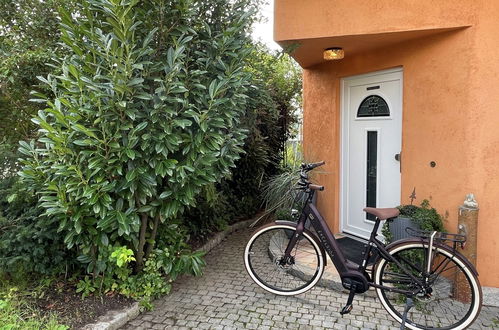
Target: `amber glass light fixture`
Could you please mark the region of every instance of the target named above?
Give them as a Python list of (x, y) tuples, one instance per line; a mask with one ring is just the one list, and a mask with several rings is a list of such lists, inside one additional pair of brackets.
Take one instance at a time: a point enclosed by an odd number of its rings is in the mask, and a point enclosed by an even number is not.
[(344, 50), (340, 47), (332, 47), (324, 50), (323, 54), (323, 58), (326, 60), (339, 60), (344, 58)]

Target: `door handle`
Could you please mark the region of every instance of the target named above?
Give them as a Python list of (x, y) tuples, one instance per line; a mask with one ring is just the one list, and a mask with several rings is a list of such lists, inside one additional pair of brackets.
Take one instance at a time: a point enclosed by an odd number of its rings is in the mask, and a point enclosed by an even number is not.
[(395, 153), (394, 159), (395, 157), (395, 160), (399, 162), (399, 170), (401, 174), (401, 163), (402, 157), (401, 152), (396, 154)]

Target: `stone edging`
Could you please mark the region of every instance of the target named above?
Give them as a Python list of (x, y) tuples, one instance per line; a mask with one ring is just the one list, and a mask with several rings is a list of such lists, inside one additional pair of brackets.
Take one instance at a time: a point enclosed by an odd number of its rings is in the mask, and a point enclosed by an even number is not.
[(248, 228), (250, 224), (256, 220), (254, 219), (250, 219), (244, 221), (238, 222), (230, 226), (226, 229), (223, 231), (218, 233), (213, 237), (206, 243), (198, 249), (196, 250), (199, 251), (203, 251), (207, 253), (217, 246), (230, 234), (236, 231), (244, 228)]
[(82, 329), (85, 330), (115, 330), (125, 325), (129, 321), (136, 318), (140, 314), (139, 303), (135, 302), (131, 306), (121, 310), (115, 310), (109, 311), (105, 314), (101, 316), (97, 319), (95, 323), (85, 325)]
[[(135, 319), (140, 313), (139, 304), (136, 302), (131, 306), (121, 310), (115, 310), (109, 311), (105, 314), (99, 317), (94, 323), (88, 324), (81, 328), (83, 330), (115, 330), (125, 325), (129, 321)], [(251, 223), (255, 221), (255, 219), (251, 219), (239, 222), (238, 222), (230, 226), (223, 231), (218, 233), (196, 251), (203, 251), (207, 253), (221, 243), (227, 236), (236, 231), (241, 229), (248, 228)]]

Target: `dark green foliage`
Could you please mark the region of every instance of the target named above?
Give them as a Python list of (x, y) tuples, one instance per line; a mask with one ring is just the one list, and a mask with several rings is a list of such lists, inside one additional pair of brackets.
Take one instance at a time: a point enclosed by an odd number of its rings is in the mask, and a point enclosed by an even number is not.
[(253, 110), (246, 115), (246, 122), (251, 134), (244, 147), (246, 153), (238, 162), (238, 166), (227, 186), (233, 190), (227, 195), (234, 198), (230, 202), (238, 211), (247, 216), (251, 216), (255, 211), (263, 206), (262, 192), (270, 178), (282, 171), (281, 165), (285, 164), (285, 154), (286, 142), (293, 134), (292, 126), (296, 121), (296, 112), (300, 104), (301, 86), (301, 70), (288, 55), (278, 54), (273, 54), (261, 46), (253, 53), (248, 69), (253, 75), (253, 87), (250, 91), (250, 101), (249, 108)]
[(41, 215), (42, 211), (36, 207), (37, 201), (33, 194), (25, 191), (24, 186), (14, 176), (19, 169), (17, 148), (19, 139), (25, 139), (33, 136), (34, 126), (30, 119), (44, 106), (29, 101), (29, 94), (35, 84), (40, 83), (36, 77), (54, 71), (53, 67), (47, 65), (55, 54), (63, 54), (63, 49), (58, 44), (60, 34), (57, 7), (73, 8), (72, 0), (0, 0), (0, 118), (0, 206), (0, 270), (8, 277), (21, 277), (28, 273), (51, 274), (69, 270), (74, 261), (74, 256), (66, 250), (62, 241), (63, 237), (57, 233), (58, 224), (48, 218)]
[(251, 128), (255, 126), (256, 130), (253, 135), (255, 146), (254, 159), (267, 164), (266, 173), (270, 175), (276, 174), (278, 166), (282, 161), (286, 161), (284, 153), (286, 141), (295, 134), (293, 126), (297, 119), (296, 114), (301, 102), (301, 70), (291, 57), (285, 54), (272, 53), (260, 45), (252, 54), (248, 70), (253, 74), (253, 87), (250, 91), (250, 107), (254, 109), (248, 119)]
[(217, 192), (214, 185), (210, 185), (205, 188), (204, 193), (197, 198), (196, 206), (188, 210), (182, 218), (183, 223), (192, 237), (201, 240), (205, 239), (212, 233), (224, 230), (226, 227), (236, 215), (233, 208), (228, 202), (228, 198), (223, 192)]
[(17, 149), (11, 143), (10, 144), (5, 137), (4, 140), (0, 142), (0, 180), (6, 178), (16, 175), (19, 169), (19, 165), (17, 161), (19, 154), (15, 150)]
[[(429, 201), (425, 199), (422, 202), (420, 206), (412, 205), (402, 205), (398, 207), (401, 217), (411, 218), (413, 222), (419, 226), (421, 230), (432, 231), (445, 232), (445, 228), (443, 222), (443, 217), (438, 213), (436, 209), (431, 207)], [(387, 222), (385, 222), (382, 227), (382, 233), (385, 238), (386, 243), (390, 243), (392, 240), (392, 236)]]
[(296, 120), (295, 112), (300, 102), (299, 98), (301, 91), (301, 71), (289, 56), (274, 54), (260, 45), (252, 54), (246, 70), (252, 73), (252, 84), (248, 92), (250, 97), (242, 122), (249, 132), (243, 148), (245, 152), (237, 162), (230, 178), (223, 180), (221, 184), (216, 185), (216, 191), (211, 193), (212, 197), (200, 195), (196, 207), (188, 211), (184, 217), (191, 234), (195, 237), (204, 238), (210, 234), (224, 228), (226, 224), (230, 224), (238, 218), (247, 218), (252, 216), (263, 206), (262, 191), (272, 176), (280, 172), (284, 158), (285, 142), (292, 134), (292, 125)]
[(77, 17), (62, 10), (62, 41), (71, 54), (60, 61), (61, 75), (40, 78), (51, 90), (55, 98), (39, 93), (35, 96), (49, 107), (39, 112), (34, 121), (39, 127), (40, 136), (36, 143), (22, 143), (20, 151), (26, 156), (22, 175), (26, 184), (38, 183), (43, 187), (38, 192), (46, 215), (56, 220), (68, 249), (76, 247), (82, 255), (91, 259), (89, 270), (95, 275), (105, 270), (106, 258), (98, 255), (111, 243), (129, 247), (134, 251), (136, 272), (142, 270), (146, 258), (154, 249), (158, 228), (172, 220), (188, 206), (192, 206), (202, 187), (217, 181), (229, 174), (242, 149), (245, 131), (240, 123), (246, 104), (249, 74), (243, 70), (248, 52), (246, 34), (251, 11), (244, 2), (179, 0), (173, 1), (160, 0), (145, 2), (119, 0), (107, 1), (82, 1)]
[[(250, 217), (256, 213), (261, 207), (261, 201), (260, 197), (261, 183), (267, 176), (267, 168), (268, 164), (262, 162), (259, 154), (255, 154), (250, 148), (254, 147), (259, 148), (263, 148), (267, 147), (263, 140), (260, 145), (250, 140), (245, 144), (246, 154), (238, 161), (230, 179), (224, 180), (220, 186), (220, 194), (223, 194), (228, 204), (231, 208), (227, 210), (237, 216), (245, 218)], [(267, 153), (273, 153), (270, 149)]]
[[(53, 273), (68, 270), (80, 277), (77, 267), (91, 274), (77, 285), (83, 295), (114, 290), (130, 296), (151, 298), (170, 290), (170, 282), (184, 272), (200, 275), (203, 264), (201, 253), (192, 252), (186, 244), (190, 234), (205, 238), (210, 232), (221, 230), (238, 216), (250, 216), (259, 208), (261, 183), (278, 171), (300, 89), (299, 72), (289, 58), (268, 55), (264, 49), (254, 50), (248, 33), (257, 1), (243, 0), (154, 0), (145, 2), (118, 0), (76, 1), (62, 0), (3, 2), (4, 11), (0, 26), (1, 52), (10, 55), (0, 62), (0, 111), (10, 131), (2, 141), (1, 175), (12, 176), (18, 165), (11, 141), (34, 136), (33, 123), (38, 130), (36, 141), (20, 143), (23, 160), (22, 183), (13, 178), (3, 182), (0, 197), (0, 267), (7, 272)], [(33, 84), (39, 84), (33, 98), (38, 103), (28, 103), (27, 94)], [(48, 24), (37, 30), (22, 25), (31, 19), (33, 28), (43, 26), (44, 16)], [(189, 211), (180, 224), (177, 219), (187, 207)], [(53, 9), (59, 5), (64, 9), (59, 14)], [(27, 118), (36, 113), (36, 117), (31, 124)], [(56, 27), (60, 18), (62, 29)]]
[(21, 276), (27, 273), (51, 274), (64, 272), (69, 269), (74, 262), (74, 258), (70, 251), (66, 251), (62, 236), (57, 233), (58, 224), (54, 220), (42, 215), (42, 211), (36, 207), (37, 201), (31, 193), (25, 191), (17, 177), (11, 177), (0, 181), (0, 269), (11, 276)]
[(385, 239), (385, 244), (388, 244), (392, 242), (393, 240), (393, 236), (391, 232), (389, 227), (389, 223), (385, 221), (382, 226), (381, 229), (381, 233)]
[(418, 224), (422, 230), (431, 231), (437, 231), (441, 232), (445, 231), (443, 220), (442, 216), (438, 213), (436, 209), (431, 207), (428, 200), (423, 200), (420, 206), (409, 205), (405, 205), (398, 207), (400, 211), (400, 215), (412, 218), (414, 222)]
[(293, 216), (289, 209), (280, 209), (276, 211), (275, 210), (274, 215), (275, 219), (280, 220), (292, 221), (296, 221), (295, 217), (293, 217)]
[(46, 75), (55, 69), (45, 64), (51, 62), (54, 54), (63, 54), (64, 50), (58, 44), (60, 34), (59, 29), (59, 21), (57, 11), (58, 7), (72, 8), (74, 1), (70, 0), (0, 0), (0, 119), (0, 143), (7, 143), (15, 147), (18, 140), (28, 138), (33, 135), (34, 127), (30, 120), (42, 106), (29, 101), (29, 94), (33, 86), (38, 83), (36, 76)]
[[(81, 293), (83, 297), (93, 294), (100, 294), (112, 291), (140, 300), (141, 304), (148, 309), (152, 308), (151, 300), (163, 294), (169, 293), (171, 289), (171, 283), (181, 274), (188, 273), (194, 275), (200, 275), (205, 264), (202, 258), (204, 254), (203, 252), (192, 252), (187, 243), (187, 231), (180, 223), (175, 222), (159, 227), (156, 246), (151, 252), (142, 271), (137, 274), (133, 274), (130, 264), (135, 261), (134, 254), (132, 250), (124, 246), (114, 245), (108, 245), (106, 250), (101, 250), (97, 262), (103, 264), (103, 271), (93, 278), (86, 276), (77, 283), (77, 292)], [(92, 259), (81, 255), (78, 260), (92, 268)]]
[(63, 54), (63, 49), (58, 44), (60, 34), (57, 7), (62, 6), (68, 8), (73, 7), (72, 0), (15, 0), (0, 0), (0, 142), (0, 178), (15, 174), (18, 170), (16, 161), (19, 156), (16, 152), (19, 139), (27, 139), (33, 136), (35, 126), (30, 119), (44, 106), (29, 101), (29, 95), (34, 85), (38, 85), (37, 75), (46, 75), (55, 69), (45, 64), (52, 62), (53, 54)]

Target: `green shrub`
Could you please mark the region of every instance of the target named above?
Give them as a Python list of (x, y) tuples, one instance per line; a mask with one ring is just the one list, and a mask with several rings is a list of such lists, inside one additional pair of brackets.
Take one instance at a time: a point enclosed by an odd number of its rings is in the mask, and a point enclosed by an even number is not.
[(101, 0), (81, 2), (78, 16), (61, 10), (62, 42), (71, 54), (60, 61), (61, 75), (40, 79), (51, 88), (51, 96), (36, 92), (35, 97), (48, 106), (34, 120), (40, 129), (37, 142), (22, 143), (20, 150), (25, 156), (22, 174), (26, 185), (39, 184), (42, 188), (37, 191), (46, 216), (54, 219), (68, 249), (77, 248), (82, 261), (88, 257), (87, 269), (95, 277), (106, 270), (108, 246), (125, 246), (133, 250), (135, 271), (140, 272), (146, 265), (145, 261), (156, 248), (158, 231), (195, 202), (202, 187), (220, 180), (229, 174), (239, 156), (246, 135), (240, 121), (246, 105), (249, 74), (242, 69), (249, 52), (247, 40), (252, 11), (249, 2), (220, 0), (211, 1), (183, 0), (171, 1)]
[[(284, 160), (285, 153), (285, 142), (293, 133), (293, 125), (296, 121), (296, 112), (301, 91), (301, 71), (289, 56), (273, 54), (262, 46), (258, 46), (253, 52), (246, 68), (252, 75), (252, 84), (248, 91), (249, 98), (245, 113), (242, 119), (242, 124), (248, 131), (248, 135), (242, 148), (246, 151), (237, 162), (230, 177), (225, 179), (219, 184), (212, 186), (210, 194), (200, 194), (195, 207), (190, 209), (183, 217), (186, 226), (193, 237), (204, 239), (214, 232), (222, 230), (227, 224), (231, 224), (239, 219), (251, 217), (263, 207), (262, 191), (272, 176), (280, 172), (282, 163), (287, 164)], [(293, 157), (292, 163), (296, 163), (297, 157)]]
[(398, 207), (400, 211), (400, 215), (412, 218), (414, 222), (418, 224), (422, 230), (431, 231), (437, 231), (441, 232), (445, 231), (443, 220), (442, 216), (438, 213), (436, 209), (431, 207), (429, 201), (425, 199), (422, 202), (420, 206), (409, 205), (405, 205)]
[[(278, 115), (274, 118), (276, 109), (271, 105), (263, 103), (259, 105), (263, 108), (267, 105), (266, 113), (262, 109), (256, 114), (257, 118), (255, 119), (259, 124), (249, 127), (250, 135), (244, 146), (245, 153), (240, 160), (238, 160), (230, 178), (223, 181), (220, 187), (222, 192), (227, 198), (228, 202), (236, 212), (236, 216), (248, 218), (254, 215), (262, 207), (261, 192), (263, 184), (270, 176), (278, 171), (282, 155), (281, 151), (280, 144), (273, 145), (269, 142), (272, 138), (271, 133), (273, 125), (277, 126)], [(250, 107), (248, 111), (254, 109)], [(274, 120), (269, 120), (270, 116)], [(251, 124), (251, 120), (247, 124)]]
[(217, 191), (215, 185), (210, 185), (204, 188), (204, 193), (197, 197), (196, 206), (188, 210), (182, 217), (182, 221), (188, 232), (192, 237), (203, 240), (209, 237), (210, 233), (218, 232), (224, 230), (231, 221), (231, 219), (235, 216), (233, 207), (229, 204), (228, 199), (223, 190), (220, 192)]
[[(432, 231), (445, 232), (443, 221), (443, 217), (438, 213), (436, 209), (431, 207), (429, 201), (425, 199), (419, 206), (413, 205), (402, 205), (398, 207), (401, 217), (411, 218), (414, 223), (418, 225), (421, 230)], [(389, 227), (388, 222), (385, 222), (382, 227), (382, 233), (385, 238), (386, 243), (390, 243), (392, 240), (392, 236)]]
[[(75, 270), (75, 277), (81, 278), (77, 290), (85, 295), (114, 290), (129, 296), (151, 298), (170, 290), (170, 283), (181, 273), (199, 274), (204, 264), (200, 253), (192, 252), (185, 243), (190, 235), (202, 237), (223, 229), (241, 216), (252, 216), (261, 206), (261, 183), (280, 170), (285, 140), (289, 137), (296, 97), (301, 87), (297, 66), (289, 67), (291, 59), (253, 50), (248, 34), (255, 2), (248, 0), (185, 0), (144, 2), (119, 0), (79, 1), (60, 13), (62, 48), (54, 73), (40, 79), (43, 85), (34, 96), (41, 105), (33, 105), (31, 109), (41, 109), (33, 121), (39, 130), (37, 141), (20, 143), (23, 156), (22, 182), (6, 181), (0, 204), (0, 267), (7, 272), (55, 273), (80, 265), (88, 275), (83, 277)], [(12, 169), (19, 165), (13, 153), (3, 167)]]
[(270, 178), (282, 171), (281, 164), (285, 164), (286, 142), (293, 134), (293, 124), (297, 121), (296, 113), (299, 109), (301, 90), (301, 70), (288, 55), (274, 54), (260, 45), (253, 53), (247, 69), (252, 73), (252, 87), (249, 91), (250, 100), (247, 113), (244, 121), (249, 131), (249, 137), (243, 147), (246, 152), (243, 157), (239, 160), (230, 180), (228, 180), (223, 188), (229, 191), (229, 201), (238, 211), (243, 216), (251, 216), (263, 206), (262, 191)]
[[(113, 245), (108, 245), (107, 250), (100, 253), (97, 262), (101, 264), (102, 272), (93, 279), (86, 276), (77, 283), (77, 292), (81, 293), (83, 297), (95, 294), (100, 294), (113, 291), (140, 301), (143, 306), (148, 309), (152, 308), (151, 301), (163, 294), (169, 293), (171, 289), (171, 284), (179, 275), (187, 273), (198, 276), (202, 274), (202, 269), (205, 265), (203, 258), (204, 252), (192, 252), (186, 243), (187, 239), (187, 231), (178, 223), (162, 226), (158, 234), (158, 242), (156, 247), (150, 254), (142, 271), (135, 275), (129, 265), (136, 260), (133, 251), (125, 246)], [(81, 255), (78, 260), (87, 264), (89, 268), (94, 268), (93, 260)]]
[[(54, 54), (61, 55), (66, 52), (60, 45), (59, 19), (57, 11), (58, 7), (70, 8), (74, 7), (74, 0), (20, 0), (6, 1), (0, 1), (0, 119), (0, 142), (9, 144), (9, 153), (17, 149), (17, 142), (21, 139), (27, 139), (32, 137), (36, 126), (30, 120), (43, 106), (35, 103), (29, 102), (32, 86), (38, 84), (37, 76), (45, 76), (49, 73), (58, 70), (46, 64), (51, 63)], [(0, 151), (0, 168), (2, 160), (3, 151)]]
[(14, 277), (22, 277), (29, 273), (52, 274), (67, 271), (74, 263), (73, 254), (65, 249), (63, 238), (57, 232), (58, 224), (55, 220), (42, 215), (42, 210), (38, 208), (36, 198), (24, 189), (23, 184), (17, 177), (10, 177), (0, 181), (0, 272), (7, 273)]

